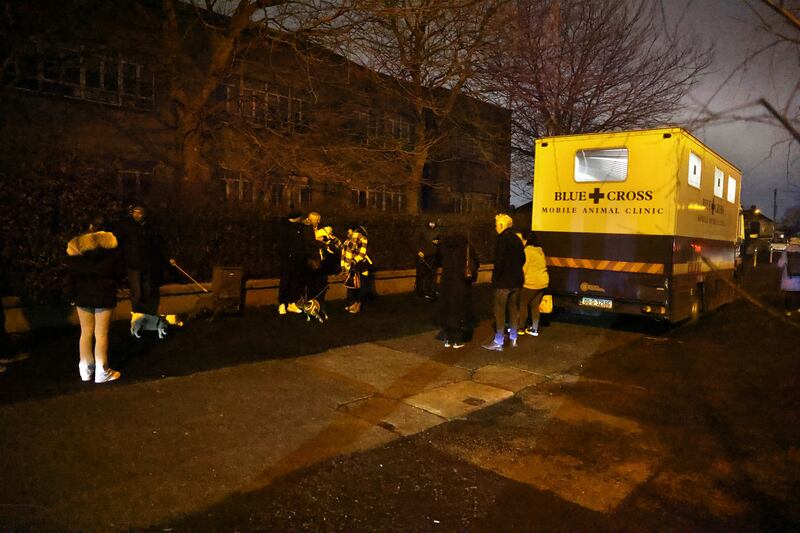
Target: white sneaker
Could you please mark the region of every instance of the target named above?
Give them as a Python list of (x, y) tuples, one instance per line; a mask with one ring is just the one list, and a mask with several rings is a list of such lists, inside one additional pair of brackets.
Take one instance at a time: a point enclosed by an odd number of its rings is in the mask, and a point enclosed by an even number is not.
[(95, 374), (95, 383), (103, 383), (116, 380), (122, 376), (120, 372), (107, 368)]
[(482, 345), (482, 348), (493, 351), (503, 351), (503, 344), (499, 344), (494, 341), (494, 339), (492, 339), (489, 343)]
[(79, 371), (82, 381), (86, 382), (92, 380), (95, 370), (94, 366), (86, 366), (80, 363), (79, 364)]
[(451, 344), (449, 340), (448, 340), (444, 342), (444, 347), (447, 348), (451, 347)]
[(458, 349), (462, 348), (466, 345), (462, 343), (453, 343), (451, 348)]
[(294, 302), (287, 304), (286, 309), (287, 311), (293, 313), (302, 313), (302, 311)]

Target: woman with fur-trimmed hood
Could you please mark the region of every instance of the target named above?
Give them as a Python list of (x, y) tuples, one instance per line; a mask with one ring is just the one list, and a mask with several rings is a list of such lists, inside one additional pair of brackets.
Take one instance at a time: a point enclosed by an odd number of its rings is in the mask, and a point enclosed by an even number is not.
[(119, 252), (117, 238), (113, 233), (101, 230), (103, 224), (101, 217), (96, 217), (89, 225), (87, 232), (70, 240), (67, 245), (67, 264), (69, 269), (67, 279), (67, 294), (76, 307), (81, 329), (79, 348), (80, 357), (79, 370), (82, 381), (94, 380), (96, 384), (119, 379), (120, 373), (108, 367), (108, 334), (112, 312), (117, 303), (116, 294), (119, 282), (125, 275), (124, 263)]

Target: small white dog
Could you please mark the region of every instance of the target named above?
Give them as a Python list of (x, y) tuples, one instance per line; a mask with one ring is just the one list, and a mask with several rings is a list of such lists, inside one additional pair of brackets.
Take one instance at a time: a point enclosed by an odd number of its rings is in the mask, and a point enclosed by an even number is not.
[(180, 318), (173, 314), (169, 315), (152, 315), (150, 314), (131, 312), (131, 334), (137, 338), (141, 338), (142, 331), (157, 331), (159, 339), (165, 338), (167, 334), (167, 328), (171, 325), (178, 327), (183, 327), (183, 322)]

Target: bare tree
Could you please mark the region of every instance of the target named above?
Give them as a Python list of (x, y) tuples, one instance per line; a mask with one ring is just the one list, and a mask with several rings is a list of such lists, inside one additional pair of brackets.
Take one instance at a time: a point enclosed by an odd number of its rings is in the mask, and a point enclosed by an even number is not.
[(409, 175), (400, 177), (406, 192), (406, 209), (411, 213), (418, 213), (425, 168), (436, 148), (442, 144), (447, 134), (447, 125), (454, 121), (454, 110), (476, 76), (479, 65), (498, 36), (491, 28), (507, 0), (385, 0), (380, 2), (357, 0), (351, 13), (351, 31), (338, 48), (342, 53), (374, 71), (374, 82), (412, 115), (413, 131), (411, 147), (403, 144), (380, 148), (406, 160)]
[[(755, 54), (759, 55), (770, 49), (777, 48), (796, 57), (800, 58), (800, 2), (791, 0), (776, 2), (772, 0), (761, 0), (760, 4), (772, 11), (772, 17), (768, 16), (751, 3), (747, 2), (758, 20), (758, 24), (763, 32), (773, 37), (766, 47)], [(774, 120), (775, 120), (793, 137), (796, 142), (800, 142), (800, 108), (796, 104), (796, 100), (800, 92), (800, 81), (799, 79), (779, 110), (765, 98), (761, 97), (758, 101)]]
[[(768, 133), (766, 137), (769, 141), (761, 164), (781, 153), (785, 153), (785, 172), (787, 189), (779, 191), (790, 201), (787, 205), (796, 205), (796, 196), (800, 190), (800, 184), (793, 169), (798, 163), (797, 144), (800, 140), (800, 78), (798, 74), (798, 61), (800, 57), (800, 0), (743, 0), (737, 7), (736, 15), (731, 15), (745, 30), (748, 26), (754, 31), (749, 37), (750, 51), (735, 64), (723, 67), (726, 75), (708, 96), (693, 99), (698, 108), (693, 125), (756, 124), (768, 125), (786, 133), (776, 135)], [(730, 82), (749, 78), (753, 80), (754, 94), (744, 99), (736, 99), (731, 103), (724, 93)], [(784, 172), (774, 167), (773, 172)], [(787, 221), (788, 226), (794, 221)]]
[(513, 131), (512, 148), (517, 166), (517, 193), (529, 196), (532, 159), (532, 139), (546, 135), (597, 132), (649, 127), (671, 121), (685, 93), (709, 63), (708, 50), (698, 50), (691, 42), (669, 43), (663, 32), (657, 4), (643, 1), (634, 3), (622, 0), (543, 0), (539, 2), (518, 1), (514, 5), (507, 36), (486, 73), (486, 89), (505, 99), (512, 110)]
[[(266, 39), (293, 43), (299, 38), (310, 38), (323, 32), (340, 33), (345, 26), (336, 22), (348, 9), (339, 2), (324, 0), (254, 0), (237, 2), (208, 0), (192, 0), (188, 2), (165, 0), (163, 4), (162, 28), (164, 59), (169, 81), (168, 94), (173, 103), (175, 140), (179, 150), (176, 166), (178, 175), (188, 180), (204, 182), (210, 177), (210, 165), (203, 160), (203, 142), (212, 127), (207, 119), (216, 110), (210, 104), (211, 97), (224, 81), (235, 73), (234, 63), (247, 54), (248, 49)], [(206, 52), (198, 48), (198, 32), (201, 44), (209, 46)], [(191, 6), (195, 16), (186, 16), (187, 4)]]
[[(768, 37), (758, 47), (730, 69), (727, 76), (712, 94), (703, 102), (697, 102), (701, 108), (696, 124), (700, 124), (747, 121), (771, 124), (776, 123), (788, 132), (794, 140), (800, 142), (800, 109), (795, 103), (800, 94), (800, 80), (796, 81), (786, 92), (781, 102), (774, 102), (763, 96), (746, 102), (739, 102), (735, 106), (717, 110), (713, 110), (711, 106), (724, 88), (731, 80), (745, 71), (759, 61), (771, 62), (774, 57), (787, 57), (800, 58), (800, 2), (793, 0), (777, 2), (770, 0), (744, 0), (752, 16), (752, 20), (747, 21), (760, 35)], [(762, 114), (753, 114), (753, 110), (760, 110)]]

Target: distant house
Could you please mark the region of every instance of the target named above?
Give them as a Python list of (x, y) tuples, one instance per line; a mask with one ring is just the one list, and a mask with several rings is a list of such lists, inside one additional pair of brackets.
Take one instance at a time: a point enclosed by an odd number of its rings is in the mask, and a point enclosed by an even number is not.
[(763, 214), (760, 209), (754, 205), (749, 208), (742, 211), (744, 221), (745, 235), (745, 247), (746, 253), (751, 254), (755, 251), (761, 252), (769, 250), (769, 245), (774, 236), (776, 229), (775, 222), (770, 218)]
[(746, 238), (754, 239), (759, 238), (771, 239), (776, 229), (774, 221), (762, 213), (760, 209), (755, 206), (743, 210)]

